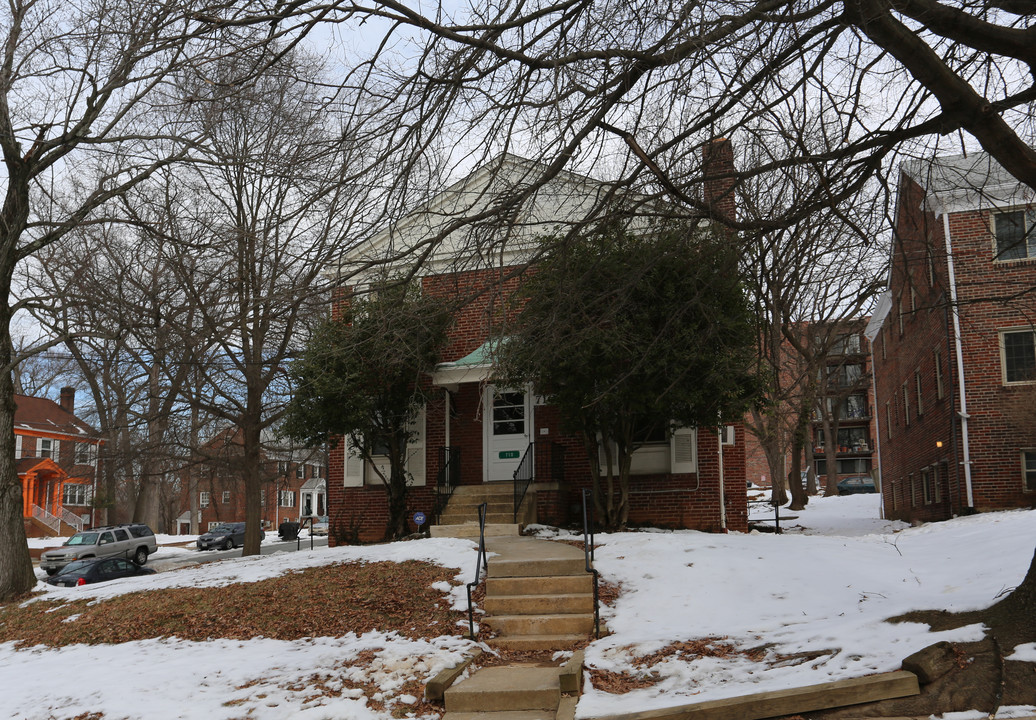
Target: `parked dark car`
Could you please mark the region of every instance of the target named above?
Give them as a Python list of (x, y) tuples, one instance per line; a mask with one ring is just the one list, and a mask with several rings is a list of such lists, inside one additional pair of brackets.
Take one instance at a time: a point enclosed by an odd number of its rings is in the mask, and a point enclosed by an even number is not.
[(845, 478), (838, 482), (837, 486), (839, 495), (847, 495), (865, 493), (875, 493), (876, 489), (873, 480), (870, 476), (855, 476)]
[[(246, 523), (242, 522), (226, 523), (215, 527), (200, 536), (197, 541), (198, 550), (218, 549), (228, 550), (241, 546), (244, 542)], [(260, 538), (265, 539), (265, 532), (260, 529)]]
[(138, 565), (124, 558), (118, 557), (104, 557), (78, 560), (68, 563), (60, 572), (45, 579), (48, 584), (59, 586), (70, 587), (106, 581), (121, 578), (155, 574), (154, 569)]

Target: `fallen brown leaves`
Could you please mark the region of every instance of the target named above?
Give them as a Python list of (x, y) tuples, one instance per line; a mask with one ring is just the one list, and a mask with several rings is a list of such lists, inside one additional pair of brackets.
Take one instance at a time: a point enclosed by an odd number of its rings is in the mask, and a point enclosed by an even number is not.
[(184, 588), (132, 593), (100, 601), (41, 601), (0, 606), (0, 642), (15, 641), (19, 646), (118, 643), (166, 636), (201, 641), (212, 638), (247, 639), (259, 636), (287, 640), (316, 636), (338, 636), (375, 630), (394, 631), (405, 637), (422, 638), (461, 634), (464, 630), (455, 623), (462, 615), (449, 609), (443, 594), (430, 586), (437, 581), (451, 581), (455, 572), (429, 563), (412, 561), (404, 563), (353, 563), (311, 568), (262, 581), (202, 589)]
[[(593, 668), (589, 669), (592, 683), (595, 688), (613, 694), (622, 694), (636, 689), (654, 686), (664, 678), (653, 668), (666, 659), (675, 658), (689, 661), (701, 657), (714, 657), (723, 658), (735, 656), (743, 656), (755, 661), (761, 660), (766, 651), (759, 649), (740, 649), (721, 638), (703, 638), (694, 640), (674, 642), (649, 655), (633, 656), (631, 662), (635, 670), (627, 672), (616, 672)], [(626, 647), (625, 650), (632, 651), (633, 647)]]

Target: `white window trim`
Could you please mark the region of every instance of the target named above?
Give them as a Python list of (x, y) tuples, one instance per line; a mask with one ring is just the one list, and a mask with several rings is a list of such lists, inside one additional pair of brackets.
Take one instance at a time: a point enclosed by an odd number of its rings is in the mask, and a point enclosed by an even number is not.
[[(1006, 355), (1004, 338), (1006, 334), (1022, 333), (1027, 332), (1036, 336), (1036, 330), (1031, 326), (1020, 326), (1022, 327), (1005, 328), (998, 331), (998, 341), (1001, 372), (1001, 381), (1004, 386), (1022, 386), (1036, 384), (1036, 378), (1031, 380), (1007, 381)], [(1036, 337), (1034, 337), (1034, 344), (1036, 344)]]
[(1024, 212), (1024, 228), (1026, 233), (1036, 232), (1036, 211), (1030, 206), (1019, 206), (1011, 208), (1002, 208), (989, 213), (989, 228), (992, 241), (992, 258), (995, 263), (1015, 263), (1030, 262), (1036, 259), (1036, 255), (1030, 253), (1030, 244), (1034, 242), (1033, 237), (1027, 237), (1025, 243), (1027, 256), (1019, 258), (1007, 258), (1003, 259), (999, 257), (1000, 253), (996, 233), (996, 220), (998, 216), (1020, 211)]
[(1026, 480), (1026, 474), (1025, 457), (1026, 453), (1036, 454), (1036, 448), (1028, 447), (1030, 448), (1020, 448), (1019, 453), (1022, 486), (1023, 492), (1030, 493), (1036, 493), (1036, 487), (1032, 488), (1027, 487)]
[(210, 506), (211, 498), (209, 491), (200, 491), (199, 496), (199, 507), (206, 508)]
[[(92, 499), (92, 489), (88, 484), (72, 483), (67, 483), (63, 486), (62, 493), (62, 505), (83, 506), (89, 505)], [(75, 488), (77, 495), (82, 495), (82, 502), (78, 502), (79, 497), (75, 499), (78, 501), (66, 501), (68, 488)]]
[[(295, 492), (290, 490), (282, 490), (278, 492), (278, 506), (285, 508), (292, 508), (296, 507), (295, 502)], [(287, 503), (283, 502), (286, 499), (290, 501)]]

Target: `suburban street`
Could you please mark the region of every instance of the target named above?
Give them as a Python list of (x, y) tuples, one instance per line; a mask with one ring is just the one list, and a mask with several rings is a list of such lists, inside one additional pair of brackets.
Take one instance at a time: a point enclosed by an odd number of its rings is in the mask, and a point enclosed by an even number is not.
[[(203, 563), (231, 558), (237, 558), (242, 556), (242, 549), (189, 552), (182, 552), (179, 548), (175, 548), (176, 552), (172, 554), (167, 552), (168, 546), (162, 546), (157, 553), (152, 556), (147, 565), (160, 572)], [(260, 555), (270, 555), (282, 552), (293, 552), (310, 549), (310, 541), (307, 537), (299, 541), (264, 543), (260, 549)], [(313, 537), (313, 549), (326, 548), (328, 544), (327, 537)]]

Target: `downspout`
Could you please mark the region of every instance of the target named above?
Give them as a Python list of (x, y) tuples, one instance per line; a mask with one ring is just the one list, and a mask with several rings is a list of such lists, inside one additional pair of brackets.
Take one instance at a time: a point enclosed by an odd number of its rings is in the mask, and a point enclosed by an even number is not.
[(884, 484), (881, 465), (881, 433), (880, 414), (878, 406), (878, 397), (876, 383), (874, 348), (874, 341), (870, 339), (870, 368), (872, 391), (872, 396), (875, 402), (873, 413), (876, 433), (875, 440), (875, 450), (877, 461), (877, 473), (879, 492), (879, 515), (881, 519), (885, 519), (884, 506)]
[(948, 267), (950, 296), (953, 324), (954, 340), (958, 379), (960, 407), (959, 416), (961, 420), (961, 428), (963, 451), (963, 463), (968, 509), (974, 509), (974, 503), (971, 473), (970, 447), (968, 429), (968, 422), (969, 416), (967, 412), (963, 357), (958, 302), (948, 214), (944, 209), (942, 215)]
[(725, 486), (724, 473), (723, 450), (723, 433), (724, 429), (722, 425), (718, 429), (717, 437), (718, 445), (719, 492), (720, 510), (721, 530), (722, 534), (727, 532), (727, 516), (725, 506)]

